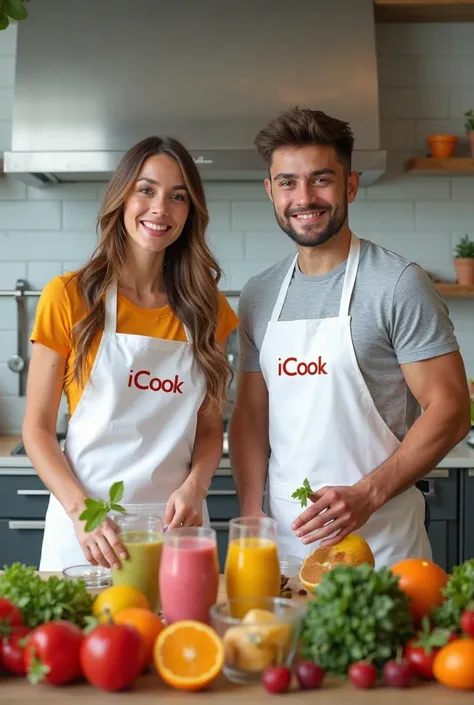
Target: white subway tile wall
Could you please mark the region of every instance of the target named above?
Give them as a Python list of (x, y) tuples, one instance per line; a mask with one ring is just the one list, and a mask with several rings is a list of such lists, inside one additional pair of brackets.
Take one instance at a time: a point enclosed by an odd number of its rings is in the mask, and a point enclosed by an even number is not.
[[(466, 232), (474, 238), (474, 177), (411, 177), (404, 174), (404, 163), (410, 156), (427, 153), (426, 137), (431, 131), (452, 130), (460, 137), (458, 154), (468, 154), (463, 113), (474, 106), (474, 23), (464, 24), (398, 24), (377, 26), (379, 63), (382, 147), (389, 150), (389, 168), (383, 180), (368, 189), (363, 189), (350, 211), (351, 225), (358, 234), (416, 261), (431, 273), (448, 280), (456, 279), (452, 259), (454, 246)], [(18, 278), (26, 278), (31, 287), (40, 289), (55, 275), (76, 269), (87, 260), (96, 243), (96, 217), (106, 187), (87, 184), (65, 185), (47, 189), (28, 187), (10, 178), (0, 176), (0, 289), (12, 289)], [(206, 185), (210, 214), (209, 241), (224, 271), (221, 287), (239, 291), (249, 278), (293, 251), (293, 245), (275, 224), (272, 208), (262, 183), (215, 183)], [(8, 369), (6, 362), (16, 349), (16, 304), (12, 298), (0, 300), (0, 432), (19, 432), (24, 414), (24, 398), (18, 398), (17, 376)], [(0, 152), (11, 147), (11, 115), (16, 47), (16, 31), (16, 27), (0, 32)], [(469, 376), (474, 377), (474, 299), (452, 299), (448, 303)], [(34, 317), (35, 301), (28, 301), (30, 328)]]

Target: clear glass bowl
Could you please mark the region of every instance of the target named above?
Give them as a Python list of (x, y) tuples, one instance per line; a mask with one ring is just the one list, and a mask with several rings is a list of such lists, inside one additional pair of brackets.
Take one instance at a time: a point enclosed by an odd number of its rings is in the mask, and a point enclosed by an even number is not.
[(62, 572), (63, 576), (67, 579), (82, 579), (85, 583), (87, 589), (97, 591), (112, 585), (112, 577), (111, 570), (101, 566), (87, 565), (78, 565), (65, 568)]
[(303, 563), (303, 560), (297, 556), (279, 552), (279, 558), (281, 574), (286, 577), (290, 578), (293, 577), (298, 576)]
[[(260, 681), (262, 672), (266, 667), (277, 664), (291, 667), (296, 650), (304, 611), (304, 606), (289, 599), (269, 597), (259, 598), (234, 598), (212, 606), (210, 612), (213, 627), (224, 643), (225, 655), (223, 673), (233, 683), (250, 683)], [(232, 617), (236, 612), (245, 615), (241, 618)]]

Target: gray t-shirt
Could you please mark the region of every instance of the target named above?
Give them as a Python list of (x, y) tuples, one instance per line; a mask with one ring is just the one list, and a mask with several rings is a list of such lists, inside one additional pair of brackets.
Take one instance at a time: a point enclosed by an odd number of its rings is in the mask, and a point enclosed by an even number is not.
[[(380, 415), (398, 439), (402, 439), (421, 411), (406, 383), (400, 365), (439, 356), (459, 349), (447, 307), (424, 270), (414, 263), (370, 241), (361, 239), (360, 262), (350, 307), (352, 339), (358, 365)], [(239, 303), (239, 366), (242, 371), (260, 371), (259, 356), (267, 326), (280, 288), (293, 258), (291, 256), (250, 279), (242, 290)], [(296, 266), (279, 319), (283, 320), (314, 319), (334, 317), (338, 315), (346, 262), (328, 273), (318, 276), (306, 276)], [(344, 404), (341, 398), (341, 420), (344, 413)]]

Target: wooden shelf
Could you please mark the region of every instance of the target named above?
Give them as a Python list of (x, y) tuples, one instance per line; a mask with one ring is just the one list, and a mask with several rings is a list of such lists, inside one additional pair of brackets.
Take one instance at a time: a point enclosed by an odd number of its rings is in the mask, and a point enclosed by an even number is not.
[(376, 22), (474, 22), (474, 0), (374, 0), (374, 13)]
[(474, 297), (474, 285), (470, 286), (464, 285), (454, 284), (438, 283), (435, 283), (435, 287), (442, 296), (451, 297)]
[(474, 158), (464, 157), (442, 158), (444, 159), (429, 157), (417, 157), (408, 161), (406, 168), (408, 173), (416, 175), (459, 175), (474, 176)]

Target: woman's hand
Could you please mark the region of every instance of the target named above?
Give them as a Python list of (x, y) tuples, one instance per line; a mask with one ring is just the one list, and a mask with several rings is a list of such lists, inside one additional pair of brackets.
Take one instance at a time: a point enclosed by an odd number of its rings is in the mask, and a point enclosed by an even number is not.
[(120, 558), (124, 559), (128, 557), (126, 550), (120, 541), (117, 534), (118, 528), (113, 520), (108, 517), (96, 529), (90, 532), (84, 532), (85, 522), (77, 518), (73, 519), (73, 523), (76, 534), (87, 561), (93, 565), (101, 565), (107, 568), (120, 568)]
[(164, 518), (164, 522), (170, 529), (182, 526), (202, 526), (202, 514), (203, 502), (208, 492), (201, 486), (187, 479), (181, 487), (172, 494), (169, 499), (167, 505)]

